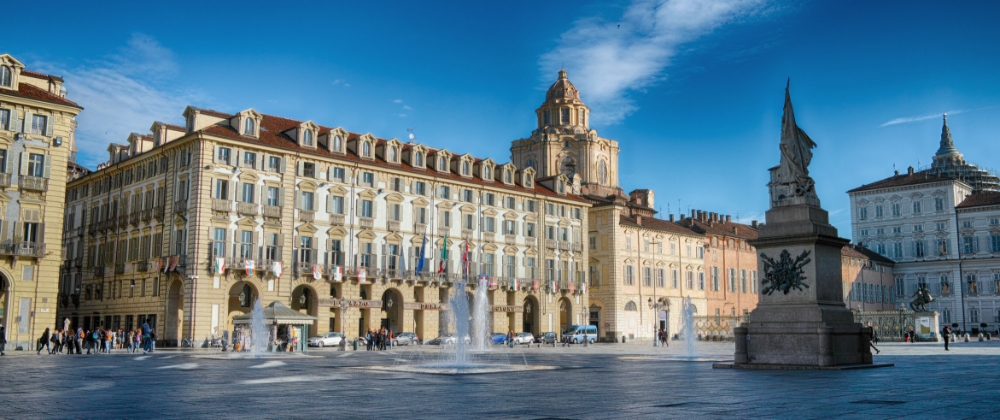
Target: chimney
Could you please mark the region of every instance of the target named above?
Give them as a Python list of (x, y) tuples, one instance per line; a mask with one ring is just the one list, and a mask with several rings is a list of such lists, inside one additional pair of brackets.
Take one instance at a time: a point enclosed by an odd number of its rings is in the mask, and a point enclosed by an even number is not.
[(670, 214), (669, 216), (669, 220), (670, 222), (674, 222), (675, 220), (675, 218), (673, 214)]
[(695, 218), (696, 216), (696, 212), (698, 211), (694, 210), (690, 210), (691, 214), (691, 218)]
[(752, 220), (751, 225), (754, 229), (757, 229), (758, 227), (758, 221), (756, 220)]
[(726, 215), (725, 218), (725, 223), (730, 223), (731, 221), (731, 217), (730, 215)]
[(914, 168), (911, 166), (909, 166), (908, 169), (908, 175), (913, 175), (914, 173)]
[(637, 224), (641, 226), (642, 224), (642, 219), (640, 215), (636, 215), (635, 217), (636, 221)]

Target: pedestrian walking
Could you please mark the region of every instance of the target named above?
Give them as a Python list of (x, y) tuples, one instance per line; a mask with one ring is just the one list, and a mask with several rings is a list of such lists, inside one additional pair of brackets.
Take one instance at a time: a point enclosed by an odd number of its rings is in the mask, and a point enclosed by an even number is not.
[(943, 330), (942, 335), (944, 342), (944, 346), (946, 351), (949, 351), (949, 341), (951, 340), (952, 332), (951, 326), (947, 325), (946, 325)]
[(51, 348), (49, 343), (50, 337), (50, 329), (46, 328), (42, 335), (39, 339), (37, 343), (37, 350), (36, 355), (40, 355), (42, 348), (46, 348), (47, 352), (51, 352)]
[(6, 331), (4, 326), (0, 325), (0, 356), (4, 356), (5, 354), (6, 336)]
[(56, 329), (52, 335), (50, 340), (52, 347), (48, 354), (56, 354), (60, 351), (61, 339), (62, 334), (60, 329)]
[(112, 346), (114, 342), (114, 336), (113, 331), (109, 329), (105, 331), (105, 353), (110, 354), (112, 349)]
[(151, 353), (155, 352), (155, 348), (157, 336), (156, 333), (155, 328), (150, 329), (150, 348), (149, 352)]
[(142, 331), (143, 354), (147, 354), (149, 351), (150, 327), (147, 321), (144, 321), (141, 327)]
[(85, 334), (81, 326), (77, 328), (75, 335), (75, 346), (76, 354), (83, 354), (82, 351)]

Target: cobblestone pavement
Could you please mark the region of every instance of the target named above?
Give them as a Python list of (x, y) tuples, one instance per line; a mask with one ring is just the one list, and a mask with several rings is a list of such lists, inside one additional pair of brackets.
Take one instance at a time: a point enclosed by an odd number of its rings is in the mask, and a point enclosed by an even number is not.
[[(260, 359), (231, 358), (216, 352), (163, 349), (149, 355), (35, 356), (28, 352), (8, 352), (0, 362), (0, 418), (300, 418), (304, 417), (389, 418), (563, 418), (570, 419), (613, 418), (866, 418), (999, 418), (1000, 380), (997, 376), (1000, 341), (957, 343), (946, 353), (940, 344), (883, 344), (875, 362), (895, 363), (896, 367), (853, 371), (765, 371), (713, 370), (710, 362), (731, 359), (732, 343), (703, 343), (698, 346), (699, 357), (692, 362), (680, 356), (681, 345), (655, 349), (650, 343), (608, 344), (568, 348), (498, 349), (483, 357), (497, 363), (526, 363), (559, 367), (551, 370), (457, 376), (422, 374), (407, 371), (406, 364), (437, 359), (440, 352), (433, 346), (405, 348), (384, 352), (341, 352), (331, 349), (314, 350), (309, 355)], [(397, 372), (377, 372), (356, 367), (398, 365)]]

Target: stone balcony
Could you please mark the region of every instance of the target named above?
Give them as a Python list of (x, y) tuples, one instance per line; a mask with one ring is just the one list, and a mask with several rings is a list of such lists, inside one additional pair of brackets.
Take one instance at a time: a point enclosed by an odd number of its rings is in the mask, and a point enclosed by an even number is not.
[(515, 245), (517, 241), (516, 235), (505, 235), (505, 243), (509, 245)]
[(176, 214), (177, 213), (185, 212), (187, 210), (188, 206), (188, 202), (185, 198), (181, 200), (174, 201), (173, 210)]
[(25, 241), (15, 242), (7, 241), (9, 242), (0, 243), (0, 255), (13, 256), (23, 256), (40, 258), (45, 256), (45, 244)]
[(2, 172), (0, 172), (0, 187), (10, 187), (11, 183), (11, 174)]
[(277, 206), (269, 206), (265, 205), (263, 208), (263, 216), (270, 218), (281, 218), (282, 208)]
[(212, 211), (221, 212), (230, 212), (232, 209), (232, 201), (228, 200), (218, 199), (212, 199)]
[(140, 220), (140, 213), (141, 212), (137, 211), (132, 213), (129, 217), (129, 224), (133, 225), (134, 226), (138, 225)]
[(129, 223), (129, 219), (128, 215), (124, 214), (120, 216), (119, 216), (117, 220), (117, 226), (123, 228), (127, 227)]
[(567, 241), (559, 241), (559, 249), (564, 251), (568, 251), (570, 248), (570, 243)]
[(342, 214), (330, 214), (329, 217), (330, 222), (332, 225), (343, 226), (345, 221), (345, 216)]
[(582, 252), (582, 243), (578, 242), (576, 242), (572, 244), (572, 247), (573, 251), (578, 252)]
[(361, 217), (360, 220), (360, 227), (364, 229), (373, 229), (374, 227), (374, 220), (373, 218), (369, 218)]
[(258, 211), (258, 205), (254, 203), (237, 202), (237, 213), (241, 215), (246, 215), (253, 216), (257, 215)]
[(400, 230), (400, 222), (398, 221), (388, 221), (387, 226), (387, 230), (391, 232), (399, 232)]
[(164, 208), (161, 204), (161, 206), (157, 206), (152, 209), (152, 217), (155, 219), (162, 219), (164, 212)]
[(144, 222), (149, 222), (152, 218), (152, 209), (146, 209), (141, 211), (140, 216), (141, 220)]
[(557, 248), (557, 241), (551, 239), (547, 239), (545, 240), (546, 248), (553, 249)]
[(449, 235), (451, 231), (451, 227), (438, 227), (437, 234), (437, 235), (442, 237), (446, 235)]
[(40, 177), (30, 176), (19, 176), (19, 184), (20, 188), (26, 190), (43, 191), (47, 191), (48, 183), (48, 179)]
[(310, 222), (310, 223), (315, 221), (315, 212), (311, 211), (303, 210), (298, 210), (298, 221), (303, 222)]
[(115, 264), (114, 269), (114, 273), (117, 274), (124, 274), (125, 272), (125, 265), (126, 264), (123, 263), (119, 264)]
[(415, 223), (414, 226), (414, 233), (417, 234), (425, 234), (427, 231), (427, 225), (425, 224), (419, 223)]

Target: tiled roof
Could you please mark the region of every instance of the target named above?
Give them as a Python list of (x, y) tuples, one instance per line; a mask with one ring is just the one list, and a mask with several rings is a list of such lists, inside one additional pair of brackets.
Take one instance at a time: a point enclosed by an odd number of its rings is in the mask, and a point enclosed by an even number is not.
[(905, 186), (952, 180), (956, 178), (932, 174), (927, 171), (922, 171), (911, 174), (906, 174), (896, 175), (868, 184), (862, 186), (848, 191), (849, 193), (876, 189)]
[(207, 115), (221, 118), (225, 118), (227, 119), (232, 118), (233, 115), (222, 112), (216, 111), (215, 110), (201, 109), (199, 107), (198, 111), (199, 113)]
[(758, 230), (750, 226), (744, 224), (732, 222), (721, 222), (717, 221), (710, 224), (699, 220), (695, 218), (686, 218), (676, 222), (679, 224), (699, 233), (740, 238), (749, 240), (758, 238)]
[(51, 79), (60, 81), (64, 80), (61, 77), (32, 71), (23, 69), (19, 72), (22, 76), (26, 76), (33, 77), (46, 80)]
[(0, 94), (6, 94), (60, 104), (67, 105), (82, 109), (78, 104), (58, 95), (51, 93), (46, 90), (39, 88), (28, 83), (18, 83), (18, 89), (16, 93), (11, 90), (4, 89), (0, 89)]
[(993, 205), (1000, 205), (1000, 192), (982, 191), (967, 196), (961, 203), (956, 206), (956, 208), (963, 208)]
[[(330, 158), (355, 162), (361, 162), (371, 165), (418, 173), (426, 173), (427, 169), (415, 168), (403, 161), (399, 164), (388, 163), (380, 159), (363, 159), (356, 155), (349, 152), (345, 154), (332, 153), (322, 147), (308, 148), (299, 146), (296, 141), (282, 133), (298, 125), (302, 122), (286, 118), (268, 115), (263, 115), (260, 125), (259, 138), (244, 136), (228, 125), (213, 125), (200, 130), (204, 133), (237, 140), (243, 142), (262, 145)], [(568, 193), (562, 196), (538, 182), (534, 182), (534, 188), (530, 189), (517, 185), (510, 185), (499, 182), (487, 182), (476, 176), (470, 178), (461, 176), (453, 172), (441, 173), (434, 171), (437, 177), (463, 182), (492, 186), (497, 188), (556, 197), (564, 197), (571, 200), (586, 201), (581, 197)], [(348, 141), (360, 138), (361, 134), (349, 133)], [(232, 116), (219, 113), (218, 118), (228, 118)], [(330, 131), (330, 127), (321, 127), (321, 132)], [(389, 141), (384, 139), (376, 139), (380, 144)], [(429, 152), (438, 150), (428, 147)]]
[(623, 215), (620, 215), (620, 224), (647, 228), (657, 230), (665, 231), (694, 236), (703, 236), (703, 234), (692, 230), (673, 222), (668, 221), (651, 217), (641, 217), (638, 223), (636, 218)]
[(875, 252), (859, 244), (850, 244), (843, 247), (841, 251), (842, 256), (854, 258), (862, 258), (871, 260), (886, 264), (895, 265), (894, 261)]

